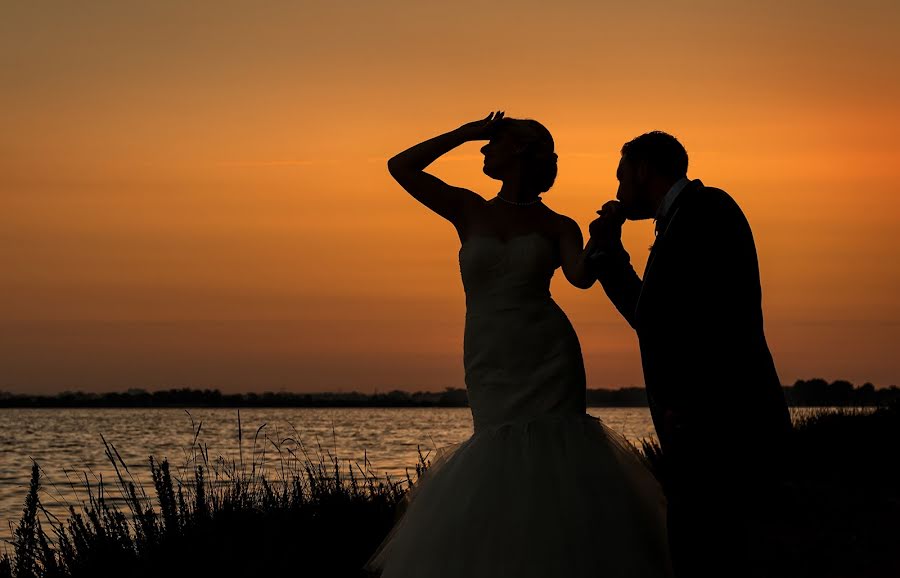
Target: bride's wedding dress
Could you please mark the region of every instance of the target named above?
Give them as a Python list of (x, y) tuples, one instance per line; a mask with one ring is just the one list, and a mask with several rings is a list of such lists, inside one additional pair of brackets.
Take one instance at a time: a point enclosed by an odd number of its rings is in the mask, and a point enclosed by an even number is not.
[(533, 233), (502, 240), (486, 236), (472, 236), (463, 243), (459, 254), (467, 307), (464, 347), (466, 382), (474, 423), (473, 437), (441, 454), (411, 491), (408, 509), (368, 564), (369, 569), (383, 571), (383, 578), (629, 577), (661, 577), (670, 575), (665, 533), (664, 502), (659, 486), (643, 462), (622, 437), (585, 412), (585, 375), (579, 341), (568, 319), (550, 296), (549, 286), (554, 270), (554, 246), (543, 235)]

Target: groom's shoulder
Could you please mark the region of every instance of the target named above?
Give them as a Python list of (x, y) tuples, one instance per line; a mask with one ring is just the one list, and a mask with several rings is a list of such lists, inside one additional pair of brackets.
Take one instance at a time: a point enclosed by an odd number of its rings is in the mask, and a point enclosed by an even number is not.
[(690, 203), (703, 212), (717, 213), (721, 215), (728, 214), (743, 217), (743, 213), (735, 200), (725, 191), (719, 188), (707, 186), (698, 182), (693, 193), (689, 198), (693, 201)]
[(706, 185), (699, 181), (694, 181), (694, 193), (692, 196), (696, 201), (705, 204), (716, 204), (723, 205), (736, 204), (731, 196), (725, 191), (719, 188)]
[(690, 216), (688, 220), (696, 225), (696, 230), (703, 230), (707, 234), (722, 235), (730, 237), (742, 237), (752, 235), (749, 222), (743, 211), (731, 195), (719, 188), (705, 186), (701, 182), (685, 200), (685, 204), (692, 207), (685, 212)]

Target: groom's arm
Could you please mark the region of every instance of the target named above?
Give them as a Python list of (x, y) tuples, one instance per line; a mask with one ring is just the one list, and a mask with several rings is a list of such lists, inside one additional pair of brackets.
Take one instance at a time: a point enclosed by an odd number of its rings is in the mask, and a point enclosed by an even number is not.
[(590, 244), (596, 247), (590, 258), (592, 270), (615, 306), (632, 327), (636, 328), (636, 308), (643, 284), (630, 262), (630, 258), (621, 241), (623, 225), (626, 219), (620, 203), (616, 201), (607, 201), (598, 212), (599, 217), (590, 224), (591, 239)]
[(620, 241), (612, 246), (594, 253), (591, 259), (594, 272), (609, 298), (617, 309), (634, 329), (635, 327), (635, 313), (642, 286), (642, 281), (630, 263), (630, 257)]

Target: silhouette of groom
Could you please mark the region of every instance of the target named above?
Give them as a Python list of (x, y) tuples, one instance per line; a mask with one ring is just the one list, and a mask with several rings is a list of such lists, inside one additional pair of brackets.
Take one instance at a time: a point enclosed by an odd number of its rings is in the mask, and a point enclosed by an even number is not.
[[(779, 464), (791, 425), (778, 376), (764, 334), (758, 261), (751, 230), (740, 208), (726, 192), (687, 178), (688, 154), (675, 137), (655, 130), (624, 144), (617, 172), (618, 183), (617, 200), (606, 203), (590, 227), (593, 268), (608, 297), (637, 333), (651, 412), (663, 453), (662, 477), (668, 500), (669, 539), (673, 565), (677, 577), (765, 575), (766, 526), (775, 512)], [(623, 221), (656, 218), (656, 235), (642, 280), (634, 270), (620, 239)]]

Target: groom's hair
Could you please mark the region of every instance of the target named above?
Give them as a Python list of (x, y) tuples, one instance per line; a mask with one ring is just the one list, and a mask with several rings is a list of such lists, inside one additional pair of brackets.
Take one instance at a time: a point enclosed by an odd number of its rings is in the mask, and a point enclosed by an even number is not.
[(645, 163), (650, 170), (663, 177), (676, 179), (686, 176), (688, 167), (688, 156), (684, 147), (673, 135), (660, 131), (653, 131), (639, 136), (623, 145), (621, 155), (635, 165)]

